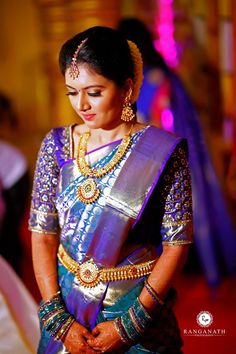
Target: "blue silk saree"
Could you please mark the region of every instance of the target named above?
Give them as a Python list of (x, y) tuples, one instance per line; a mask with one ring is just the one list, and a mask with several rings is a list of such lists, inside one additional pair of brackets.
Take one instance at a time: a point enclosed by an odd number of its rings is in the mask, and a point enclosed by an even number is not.
[[(191, 185), (186, 154), (186, 145), (185, 141), (156, 128), (147, 127), (132, 135), (132, 144), (122, 161), (108, 174), (100, 178), (97, 182), (101, 195), (93, 204), (85, 205), (77, 198), (77, 189), (86, 178), (79, 172), (72, 150), (72, 127), (60, 127), (52, 130), (44, 139), (38, 157), (35, 174), (29, 225), (31, 230), (41, 233), (55, 234), (68, 254), (80, 264), (92, 256), (100, 268), (140, 263), (152, 259), (158, 247), (162, 244), (174, 245), (191, 243), (192, 224), (191, 205)], [(91, 329), (99, 322), (114, 319), (129, 308), (142, 289), (145, 277), (126, 281), (101, 282), (90, 289), (82, 286), (75, 275), (70, 272), (58, 261), (58, 279), (66, 309), (75, 317), (78, 322)], [(163, 309), (153, 316), (153, 322), (139, 342), (130, 348), (123, 349), (122, 353), (181, 353), (182, 342), (177, 322), (168, 303)], [(90, 166), (98, 168), (106, 165), (114, 155), (119, 145), (119, 140), (88, 153), (87, 158)], [(67, 353), (63, 343), (54, 339), (42, 327), (42, 332), (38, 353)], [(133, 244), (133, 251), (124, 257), (122, 250)]]

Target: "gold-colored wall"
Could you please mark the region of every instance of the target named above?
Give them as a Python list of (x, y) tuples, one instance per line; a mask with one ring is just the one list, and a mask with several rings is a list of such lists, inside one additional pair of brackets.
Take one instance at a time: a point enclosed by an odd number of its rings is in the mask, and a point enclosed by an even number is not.
[(0, 92), (8, 96), (12, 103), (19, 122), (19, 127), (1, 126), (0, 137), (6, 139), (19, 147), (28, 159), (31, 171), (35, 162), (35, 158), (42, 136), (47, 128), (50, 119), (48, 107), (49, 107), (48, 83), (49, 79), (46, 74), (45, 70), (45, 59), (43, 56), (43, 40), (41, 34), (41, 24), (39, 16), (39, 12), (35, 1), (31, 0), (13, 1), (2, 0), (0, 6)]

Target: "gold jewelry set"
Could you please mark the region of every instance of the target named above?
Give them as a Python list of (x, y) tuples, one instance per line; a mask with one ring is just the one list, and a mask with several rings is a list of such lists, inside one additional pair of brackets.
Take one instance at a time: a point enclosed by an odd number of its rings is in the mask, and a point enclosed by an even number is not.
[[(94, 178), (100, 178), (115, 168), (117, 164), (121, 161), (131, 144), (131, 138), (130, 133), (124, 136), (120, 145), (119, 146), (117, 151), (109, 163), (100, 169), (93, 169), (89, 167), (86, 160), (87, 146), (88, 140), (90, 136), (90, 132), (86, 132), (80, 136), (78, 147), (77, 158), (76, 160), (79, 171), (88, 178), (88, 179), (79, 186), (77, 194), (79, 200), (85, 204), (92, 204), (100, 197), (100, 190), (98, 189)], [(131, 104), (137, 100), (142, 82), (143, 77), (142, 70), (142, 58), (138, 47), (132, 42), (128, 40), (128, 43), (134, 66), (134, 86), (133, 91), (130, 91), (124, 101), (121, 116), (121, 120), (127, 123), (132, 121), (135, 117)], [(79, 75), (79, 69), (77, 63), (77, 58), (81, 49), (81, 48), (87, 39), (84, 39), (78, 46), (73, 56), (69, 69), (69, 75), (75, 80)]]
[(132, 279), (136, 279), (150, 274), (155, 265), (156, 259), (138, 264), (127, 265), (113, 268), (103, 268), (99, 269), (95, 262), (91, 258), (80, 265), (67, 254), (62, 244), (60, 244), (58, 251), (58, 258), (64, 267), (68, 270), (75, 275), (79, 283), (83, 286), (89, 288), (95, 287), (97, 285), (101, 282), (107, 282), (120, 281)]
[(76, 159), (78, 168), (82, 175), (88, 178), (79, 186), (77, 193), (78, 198), (82, 203), (87, 204), (92, 204), (97, 200), (100, 195), (100, 191), (97, 186), (93, 178), (100, 178), (112, 171), (122, 159), (131, 145), (131, 133), (133, 125), (132, 125), (129, 133), (124, 136), (115, 154), (108, 163), (104, 166), (98, 169), (90, 167), (87, 162), (85, 157), (87, 152), (87, 146), (88, 140), (90, 136), (90, 132), (87, 132), (81, 135), (79, 139), (78, 150)]

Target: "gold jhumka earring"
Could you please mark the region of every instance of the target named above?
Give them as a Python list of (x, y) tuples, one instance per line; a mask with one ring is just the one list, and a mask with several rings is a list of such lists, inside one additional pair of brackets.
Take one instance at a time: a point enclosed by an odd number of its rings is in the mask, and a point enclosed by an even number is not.
[(133, 111), (130, 100), (130, 95), (129, 95), (125, 98), (122, 110), (121, 119), (122, 120), (126, 122), (128, 122), (132, 121), (135, 117), (135, 113)]

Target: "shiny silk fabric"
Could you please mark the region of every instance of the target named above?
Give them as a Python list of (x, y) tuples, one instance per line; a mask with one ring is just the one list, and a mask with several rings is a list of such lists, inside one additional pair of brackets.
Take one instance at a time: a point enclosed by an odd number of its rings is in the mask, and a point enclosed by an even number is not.
[[(34, 231), (59, 235), (61, 242), (69, 255), (79, 263), (83, 262), (93, 246), (94, 239), (104, 213), (103, 213), (109, 198), (111, 203), (112, 189), (119, 178), (120, 172), (129, 167), (130, 156), (141, 138), (151, 128), (147, 127), (132, 135), (132, 145), (119, 165), (107, 175), (96, 181), (101, 194), (98, 200), (90, 205), (85, 205), (78, 200), (77, 195), (78, 186), (86, 179), (80, 173), (71, 153), (72, 142), (71, 135), (72, 127), (54, 129), (47, 135), (42, 144), (37, 163), (32, 196), (32, 204), (29, 225), (30, 229)], [(137, 244), (137, 249), (134, 253), (122, 260), (116, 259), (115, 264), (139, 263), (148, 259), (153, 259), (153, 249), (162, 243), (175, 244), (191, 243), (191, 188), (184, 144), (180, 142), (174, 146), (160, 168), (159, 174), (150, 186), (145, 190), (139, 205), (122, 205), (125, 214), (130, 216), (133, 221), (130, 225), (127, 239), (122, 241), (122, 247), (126, 243)], [(99, 283), (95, 288), (85, 288), (79, 284), (78, 279), (58, 262), (58, 278), (66, 308), (75, 317), (77, 321), (88, 327), (93, 328), (98, 321), (104, 308), (110, 308), (119, 300), (131, 293), (137, 284), (142, 284), (142, 280), (116, 282), (109, 284)], [(87, 156), (90, 166), (98, 168), (104, 166), (114, 155), (120, 142), (120, 140), (92, 151)], [(43, 328), (38, 353), (67, 353), (62, 343), (51, 338)], [(116, 204), (112, 204), (114, 209), (119, 209), (119, 199), (116, 194)], [(156, 218), (157, 214), (160, 224), (152, 224), (152, 217)], [(148, 171), (142, 170), (139, 177), (144, 178)], [(99, 266), (106, 266), (102, 258)], [(161, 200), (153, 202), (153, 196)], [(109, 253), (105, 243), (102, 247)], [(166, 133), (162, 133), (163, 139), (167, 138)], [(140, 183), (137, 179), (133, 183)], [(178, 332), (177, 326), (174, 332)], [(156, 236), (154, 230), (156, 226)], [(136, 353), (141, 351), (132, 351)]]
[[(144, 68), (144, 79), (137, 104), (138, 108), (138, 116), (147, 124), (151, 122), (155, 123), (160, 123), (160, 118), (165, 110), (173, 115), (173, 121), (172, 128), (168, 123), (166, 129), (171, 127), (176, 134), (185, 138), (188, 140), (189, 155), (189, 163), (192, 181), (193, 211), (193, 216), (194, 222), (193, 231), (196, 249), (203, 273), (210, 285), (214, 285), (219, 284), (222, 276), (236, 274), (236, 231), (233, 225), (221, 185), (210, 156), (204, 136), (204, 132), (201, 126), (201, 120), (183, 84), (177, 75), (167, 68), (163, 70), (156, 68)], [(169, 102), (169, 107), (163, 106), (163, 102)], [(163, 89), (165, 94), (163, 99)], [(164, 90), (168, 87), (167, 91)]]

